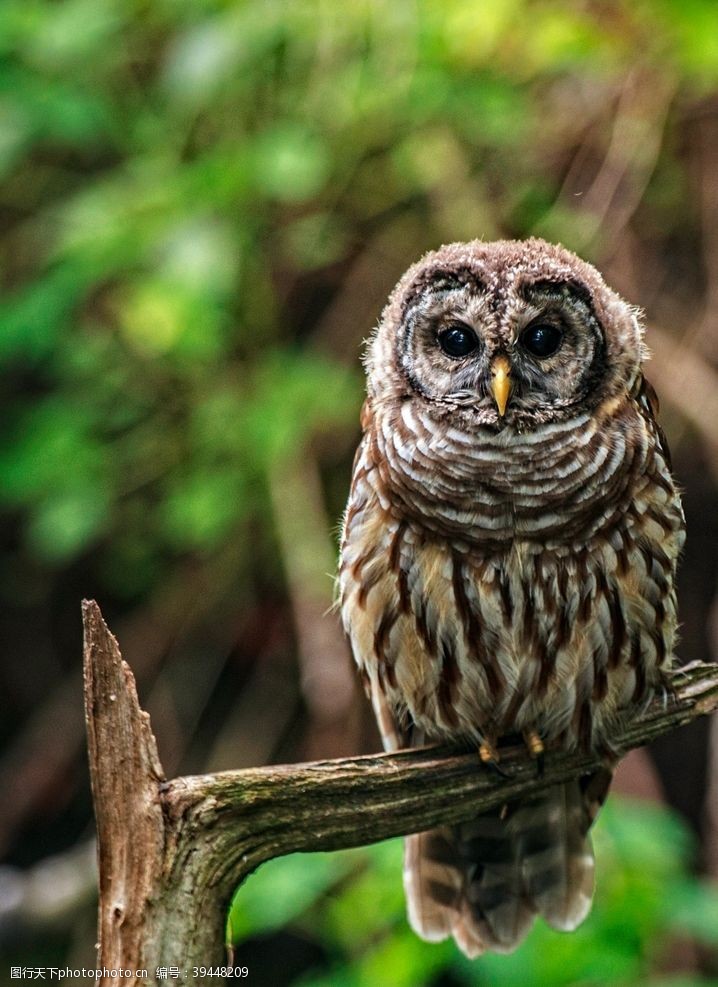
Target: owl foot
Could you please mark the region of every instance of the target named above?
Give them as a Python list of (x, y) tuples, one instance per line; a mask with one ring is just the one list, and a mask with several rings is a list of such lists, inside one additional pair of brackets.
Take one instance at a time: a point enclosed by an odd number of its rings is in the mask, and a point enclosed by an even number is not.
[(543, 741), (537, 732), (533, 730), (524, 731), (524, 742), (531, 757), (536, 760), (538, 776), (542, 777), (545, 769), (545, 749)]
[(486, 740), (479, 745), (478, 752), (481, 763), (494, 773), (500, 777), (506, 779), (511, 777), (499, 767), (499, 755), (494, 745)]
[[(679, 675), (681, 678), (688, 677), (683, 673), (683, 669), (679, 669), (672, 678), (662, 669), (659, 682), (659, 690), (661, 695), (663, 710), (666, 711), (671, 702), (677, 701), (677, 679)], [(684, 667), (688, 669), (695, 663), (691, 663)]]

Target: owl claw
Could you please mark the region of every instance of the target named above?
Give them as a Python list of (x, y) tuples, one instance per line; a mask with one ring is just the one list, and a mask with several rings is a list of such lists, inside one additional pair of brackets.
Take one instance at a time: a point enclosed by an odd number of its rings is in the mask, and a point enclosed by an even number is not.
[(544, 754), (544, 744), (541, 738), (537, 732), (533, 730), (524, 731), (524, 741), (531, 757), (537, 758)]
[(479, 758), (483, 764), (497, 763), (499, 760), (499, 756), (497, 751), (493, 744), (487, 741), (483, 741), (479, 746), (478, 750)]
[(543, 777), (545, 768), (545, 750), (543, 742), (537, 731), (532, 730), (524, 732), (524, 741), (531, 757), (537, 761), (537, 772), (539, 777)]
[(649, 703), (651, 698), (659, 698), (663, 711), (666, 712), (670, 704), (676, 700), (676, 680), (680, 675), (682, 678), (683, 669), (678, 669), (674, 674), (672, 680), (663, 671), (659, 680), (658, 686), (653, 696), (649, 697)]
[(480, 744), (478, 750), (479, 758), (482, 764), (495, 774), (504, 779), (508, 779), (510, 777), (504, 770), (499, 767), (499, 755), (497, 749), (490, 743), (485, 741)]

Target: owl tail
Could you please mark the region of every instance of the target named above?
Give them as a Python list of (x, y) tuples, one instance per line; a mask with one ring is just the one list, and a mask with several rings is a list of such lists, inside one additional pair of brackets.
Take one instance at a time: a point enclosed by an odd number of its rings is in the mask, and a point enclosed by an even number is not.
[(590, 911), (594, 879), (594, 859), (588, 831), (606, 795), (612, 772), (603, 769), (590, 776), (550, 788), (531, 800), (511, 803), (466, 823), (411, 836), (406, 840), (404, 874), (409, 922), (418, 935), (429, 941), (440, 941), (452, 934), (461, 950), (471, 959), (487, 950), (503, 953), (514, 951), (528, 933), (538, 912), (552, 928), (564, 931), (576, 929)]

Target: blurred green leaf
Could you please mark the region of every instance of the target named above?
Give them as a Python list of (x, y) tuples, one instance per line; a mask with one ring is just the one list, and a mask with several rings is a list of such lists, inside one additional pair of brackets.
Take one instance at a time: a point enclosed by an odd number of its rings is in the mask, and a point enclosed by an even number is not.
[(328, 987), (335, 984), (362, 987), (384, 982), (395, 987), (429, 987), (442, 970), (449, 971), (468, 987), (479, 982), (494, 987), (522, 987), (528, 982), (556, 987), (663, 984), (662, 978), (647, 979), (650, 958), (672, 932), (695, 935), (700, 941), (715, 942), (718, 889), (695, 881), (686, 871), (693, 840), (678, 816), (660, 807), (611, 797), (596, 826), (597, 888), (593, 910), (582, 926), (571, 934), (556, 933), (539, 920), (523, 946), (508, 956), (488, 953), (476, 960), (467, 960), (451, 942), (427, 945), (408, 929), (401, 875), (402, 841), (398, 840), (332, 855), (297, 856), (272, 863), (272, 876), (262, 888), (263, 869), (237, 894), (233, 907), (232, 932), (236, 943), (267, 928), (272, 919), (272, 901), (281, 902), (289, 893), (291, 906), (276, 905), (283, 920), (299, 924), (306, 934), (313, 930), (338, 958), (328, 973), (309, 973), (297, 982), (302, 987)]
[(0, 96), (11, 97), (17, 113), (21, 114), (34, 141), (49, 143), (82, 143), (91, 147), (99, 145), (112, 131), (110, 105), (97, 93), (88, 91), (76, 83), (54, 78), (51, 84), (26, 69), (7, 65), (0, 70)]
[(256, 137), (254, 145), (254, 163), (257, 187), (268, 196), (283, 202), (301, 202), (316, 195), (327, 180), (331, 165), (330, 151), (324, 141), (297, 122), (278, 124), (267, 128)]
[(40, 556), (52, 562), (64, 562), (85, 549), (104, 527), (109, 517), (109, 502), (105, 490), (101, 488), (88, 488), (68, 490), (40, 502), (31, 517), (28, 531), (30, 542)]
[(29, 285), (18, 289), (0, 303), (0, 361), (21, 358), (30, 363), (49, 354), (52, 350), (60, 333), (68, 327), (69, 319), (87, 288), (89, 278), (78, 265), (65, 264), (52, 269)]
[(350, 422), (354, 417), (361, 393), (357, 374), (318, 356), (289, 351), (279, 352), (275, 351), (267, 356), (259, 366), (254, 382), (252, 402), (247, 405), (246, 436), (258, 460), (264, 459), (277, 460), (298, 447), (301, 441), (314, 432), (331, 429), (334, 424)]
[(66, 0), (62, 3), (45, 6), (44, 15), (34, 18), (33, 30), (26, 33), (22, 47), (29, 61), (42, 70), (75, 69), (79, 60), (106, 56), (106, 46), (123, 26), (122, 4), (111, 0)]
[(52, 400), (46, 400), (27, 410), (19, 420), (0, 449), (0, 493), (9, 503), (20, 504), (27, 499), (37, 500), (63, 489), (75, 491), (91, 487), (94, 479), (101, 475), (106, 455), (105, 450), (92, 436), (93, 419), (92, 410), (76, 404), (71, 405)]
[(707, 945), (718, 946), (718, 885), (694, 880), (686, 880), (676, 884), (669, 899), (664, 899), (665, 919), (669, 926), (677, 932), (686, 934)]
[(302, 915), (349, 873), (354, 864), (354, 852), (338, 854), (316, 854), (311, 856), (311, 867), (307, 867), (308, 858), (300, 853), (275, 859), (262, 866), (256, 875), (249, 878), (245, 886), (236, 895), (228, 920), (228, 934), (232, 942), (240, 942), (243, 938), (282, 926)]
[(191, 475), (175, 478), (162, 504), (160, 515), (162, 529), (172, 545), (181, 549), (211, 549), (229, 536), (231, 530), (246, 512), (246, 482), (242, 473), (237, 470), (214, 471), (202, 470)]

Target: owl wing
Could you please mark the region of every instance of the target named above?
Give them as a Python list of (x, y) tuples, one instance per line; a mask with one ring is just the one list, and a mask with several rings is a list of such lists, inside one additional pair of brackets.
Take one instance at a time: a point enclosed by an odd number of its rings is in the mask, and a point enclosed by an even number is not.
[(640, 375), (636, 383), (635, 394), (641, 412), (654, 433), (660, 451), (669, 470), (673, 469), (670, 451), (665, 433), (659, 422), (660, 403), (657, 393), (652, 385), (644, 376)]
[(388, 752), (393, 752), (408, 746), (410, 742), (410, 732), (400, 724), (379, 682), (376, 677), (372, 676), (369, 678), (368, 691), (376, 721), (381, 736), (384, 749)]

